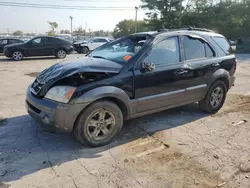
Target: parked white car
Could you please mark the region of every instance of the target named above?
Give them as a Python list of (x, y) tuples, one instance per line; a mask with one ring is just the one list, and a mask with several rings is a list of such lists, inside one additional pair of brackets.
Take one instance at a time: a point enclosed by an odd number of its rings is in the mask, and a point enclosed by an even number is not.
[(92, 51), (100, 46), (102, 46), (102, 45), (107, 43), (111, 41), (111, 39), (102, 37), (94, 37), (96, 38), (92, 38), (87, 41), (79, 42), (78, 42), (74, 44), (73, 43), (74, 49), (75, 51), (79, 53), (83, 53), (86, 54), (90, 51)]

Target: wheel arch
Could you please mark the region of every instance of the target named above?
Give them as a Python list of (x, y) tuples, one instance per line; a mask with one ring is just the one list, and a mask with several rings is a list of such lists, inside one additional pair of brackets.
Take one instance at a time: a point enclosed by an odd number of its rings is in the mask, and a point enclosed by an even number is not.
[(122, 90), (116, 87), (110, 86), (102, 86), (104, 87), (99, 87), (91, 90), (85, 93), (79, 97), (74, 101), (72, 103), (77, 105), (78, 104), (87, 104), (77, 115), (77, 116), (74, 121), (73, 129), (71, 130), (74, 130), (76, 123), (78, 120), (80, 116), (84, 111), (86, 109), (92, 104), (95, 102), (105, 100), (110, 101), (116, 104), (121, 110), (123, 115), (123, 119), (126, 120), (130, 118), (132, 114), (132, 111), (130, 103), (130, 99), (126, 93)]
[(225, 84), (227, 88), (227, 92), (230, 88), (231, 78), (229, 72), (227, 70), (223, 69), (220, 69), (214, 72), (212, 77), (213, 77), (211, 84), (209, 85), (209, 89), (212, 85), (212, 84), (219, 80), (223, 81)]
[(19, 48), (11, 50), (11, 57), (15, 51), (21, 51), (22, 52), (24, 57), (26, 57), (26, 55), (23, 49), (20, 49)]

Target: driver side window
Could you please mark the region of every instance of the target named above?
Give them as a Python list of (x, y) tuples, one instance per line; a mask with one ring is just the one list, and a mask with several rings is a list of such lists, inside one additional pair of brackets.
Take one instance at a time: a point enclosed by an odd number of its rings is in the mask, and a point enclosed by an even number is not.
[(44, 39), (42, 38), (37, 38), (33, 40), (32, 39), (31, 44), (36, 45), (40, 45), (44, 44)]
[(145, 61), (156, 65), (160, 65), (176, 63), (180, 62), (180, 54), (178, 37), (173, 37), (166, 39), (154, 45), (151, 50), (148, 56)]

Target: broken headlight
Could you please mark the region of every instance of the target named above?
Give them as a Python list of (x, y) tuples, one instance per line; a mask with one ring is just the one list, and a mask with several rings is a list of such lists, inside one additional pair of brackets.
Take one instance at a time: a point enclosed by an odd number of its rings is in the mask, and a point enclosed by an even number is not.
[(46, 93), (45, 98), (60, 102), (64, 103), (68, 103), (68, 101), (69, 101), (71, 97), (74, 93), (76, 89), (75, 87), (65, 86), (56, 86), (52, 88)]

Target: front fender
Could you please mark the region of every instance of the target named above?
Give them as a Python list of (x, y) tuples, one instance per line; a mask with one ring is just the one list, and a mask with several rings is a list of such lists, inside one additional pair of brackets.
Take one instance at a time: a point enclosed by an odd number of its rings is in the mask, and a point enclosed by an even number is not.
[(130, 117), (132, 113), (131, 105), (131, 101), (128, 95), (122, 90), (116, 87), (112, 86), (102, 86), (104, 87), (99, 87), (91, 90), (87, 92), (82, 95), (77, 99), (73, 102), (76, 104), (82, 103), (86, 103), (89, 104), (97, 100), (99, 100), (103, 98), (113, 98), (117, 99), (123, 103), (127, 109), (128, 117)]

